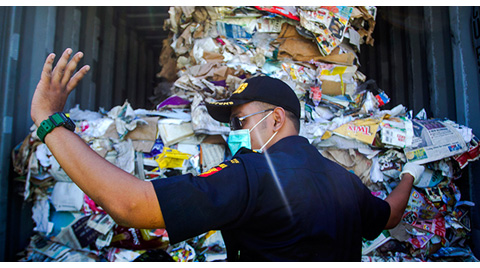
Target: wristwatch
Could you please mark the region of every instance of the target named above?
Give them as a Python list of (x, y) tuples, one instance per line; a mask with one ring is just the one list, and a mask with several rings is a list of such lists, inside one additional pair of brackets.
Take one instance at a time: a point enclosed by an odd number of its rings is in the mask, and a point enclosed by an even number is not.
[(40, 139), (43, 143), (44, 142), (45, 136), (52, 131), (55, 127), (62, 126), (71, 131), (75, 131), (75, 123), (63, 113), (62, 112), (58, 112), (48, 117), (50, 118), (44, 120), (40, 125), (37, 130), (37, 135)]

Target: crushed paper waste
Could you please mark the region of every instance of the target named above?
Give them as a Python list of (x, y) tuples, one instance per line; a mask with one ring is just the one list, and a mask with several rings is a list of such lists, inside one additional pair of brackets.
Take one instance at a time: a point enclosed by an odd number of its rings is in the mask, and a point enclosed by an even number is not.
[[(198, 175), (232, 156), (226, 143), (230, 126), (215, 120), (208, 115), (204, 102), (228, 98), (244, 79), (259, 75), (266, 75), (283, 80), (294, 90), (302, 106), (300, 135), (306, 137), (323, 155), (359, 176), (375, 196), (384, 199), (399, 182), (399, 175), (405, 163), (412, 162), (424, 165), (426, 169), (418, 185), (414, 186), (401, 223), (393, 229), (385, 231), (374, 240), (363, 240), (362, 261), (478, 261), (470, 249), (470, 209), (476, 206), (463, 196), (456, 184), (468, 164), (480, 158), (478, 139), (469, 128), (447, 119), (427, 118), (424, 110), (415, 115), (400, 103), (390, 110), (382, 109), (390, 100), (386, 93), (359, 71), (358, 53), (362, 44), (373, 45), (372, 35), (377, 11), (375, 7), (315, 7), (309, 6), (287, 7), (184, 7), (170, 7), (164, 27), (170, 30), (170, 37), (164, 41), (159, 63), (163, 69), (156, 75), (163, 80), (150, 98), (156, 110), (134, 109), (127, 102), (108, 111), (82, 111), (78, 105), (68, 112), (76, 125), (76, 133), (97, 153), (115, 165), (143, 180), (162, 179), (186, 173)], [(73, 184), (46, 146), (36, 136), (36, 128), (32, 125), (31, 132), (12, 152), (14, 170), (20, 175), (15, 180), (17, 192), (28, 202), (33, 202), (34, 235), (19, 261), (170, 261), (193, 262), (226, 260), (226, 249), (220, 231), (213, 230), (174, 245), (170, 245), (166, 229), (136, 229), (118, 225), (105, 211)]]

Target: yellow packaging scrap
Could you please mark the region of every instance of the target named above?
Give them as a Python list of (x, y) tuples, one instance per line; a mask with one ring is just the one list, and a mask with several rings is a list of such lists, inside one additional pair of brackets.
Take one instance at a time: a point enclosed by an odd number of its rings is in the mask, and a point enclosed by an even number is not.
[(366, 119), (358, 119), (348, 123), (342, 125), (333, 131), (335, 133), (343, 137), (356, 139), (364, 143), (368, 144), (372, 144), (381, 121), (382, 121), (383, 117), (379, 119), (368, 118)]
[(180, 152), (180, 151), (166, 147), (165, 147), (163, 152), (155, 158), (155, 160), (158, 164), (161, 169), (170, 168), (179, 168), (183, 167), (184, 161), (190, 158), (192, 156), (189, 154)]

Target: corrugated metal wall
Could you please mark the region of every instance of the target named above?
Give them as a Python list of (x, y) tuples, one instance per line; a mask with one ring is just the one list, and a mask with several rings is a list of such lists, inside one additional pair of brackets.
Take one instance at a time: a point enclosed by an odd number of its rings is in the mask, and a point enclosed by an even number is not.
[[(66, 110), (79, 103), (82, 109), (97, 110), (99, 106), (107, 109), (120, 104), (127, 98), (134, 107), (144, 107), (148, 104), (146, 100), (152, 93), (152, 84), (158, 56), (147, 44), (140, 34), (130, 28), (124, 14), (111, 7), (0, 7), (0, 95), (2, 100), (0, 119), (0, 237), (0, 260), (14, 260), (17, 252), (26, 246), (32, 228), (30, 208), (21, 203), (21, 199), (13, 194), (10, 154), (14, 146), (23, 140), (32, 124), (29, 114), (30, 103), (45, 57), (54, 50), (58, 55), (67, 47), (85, 52), (84, 62), (93, 68), (68, 101)], [(446, 117), (472, 128), (480, 136), (480, 120), (474, 118), (480, 117), (480, 78), (472, 38), (472, 19), (474, 7), (379, 7), (374, 37), (375, 47), (363, 46), (360, 54), (361, 70), (368, 78), (376, 80), (378, 84), (391, 98), (390, 108), (398, 104), (403, 104), (416, 113), (424, 107), (430, 117)], [(477, 206), (472, 212), (473, 238), (475, 242), (474, 252), (480, 258), (480, 178), (480, 163), (476, 162), (468, 166), (467, 176), (459, 182), (464, 198), (476, 202)]]
[(123, 104), (126, 99), (136, 108), (152, 108), (147, 98), (153, 95), (155, 75), (159, 70), (158, 61), (158, 48), (152, 49), (141, 34), (128, 24), (128, 19), (124, 8), (108, 7), (0, 7), (0, 97), (1, 101), (0, 128), (0, 247), (0, 260), (15, 260), (15, 254), (27, 245), (32, 231), (31, 208), (28, 204), (23, 204), (21, 198), (13, 192), (15, 175), (11, 169), (11, 152), (15, 145), (21, 142), (28, 134), (33, 123), (30, 117), (30, 103), (46, 57), (49, 53), (54, 52), (59, 56), (65, 48), (69, 47), (76, 51), (80, 50), (84, 52), (83, 64), (88, 64), (93, 68), (68, 100), (65, 111), (79, 104), (81, 109), (96, 110), (100, 107), (110, 110), (114, 106)]
[[(442, 118), (448, 118), (473, 129), (473, 133), (480, 135), (480, 66), (479, 59), (475, 53), (473, 36), (475, 29), (480, 36), (479, 7), (379, 7), (374, 35), (375, 41), (374, 47), (363, 46), (360, 54), (361, 70), (368, 78), (376, 80), (379, 87), (385, 91), (391, 98), (391, 102), (386, 108), (391, 108), (400, 103), (416, 114), (424, 107), (429, 117)], [(472, 239), (476, 256), (480, 258), (480, 162), (469, 164), (464, 176), (457, 184), (462, 192), (462, 200), (471, 200), (477, 204), (476, 208), (472, 210)]]

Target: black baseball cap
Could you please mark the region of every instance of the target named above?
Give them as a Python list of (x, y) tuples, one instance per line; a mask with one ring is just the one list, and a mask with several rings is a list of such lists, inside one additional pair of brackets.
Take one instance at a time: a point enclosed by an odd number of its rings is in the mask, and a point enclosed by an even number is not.
[(267, 103), (281, 107), (293, 113), (298, 118), (300, 118), (300, 103), (295, 93), (286, 83), (279, 79), (273, 78), (266, 76), (259, 76), (248, 79), (243, 83), (234, 91), (229, 99), (213, 102), (206, 102), (206, 105), (208, 112), (215, 120), (226, 123), (230, 121), (231, 110), (233, 106), (239, 105), (254, 101), (258, 101)]

